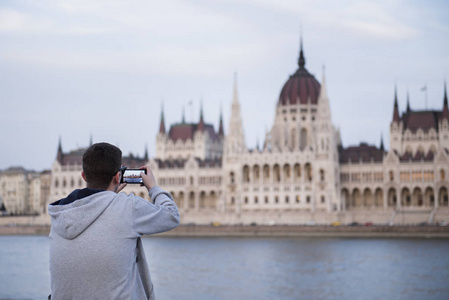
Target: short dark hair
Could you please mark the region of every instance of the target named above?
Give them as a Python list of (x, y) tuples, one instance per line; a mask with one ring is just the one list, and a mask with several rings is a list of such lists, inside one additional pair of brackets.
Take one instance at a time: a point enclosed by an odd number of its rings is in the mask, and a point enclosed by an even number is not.
[(106, 143), (96, 143), (89, 147), (85, 152), (83, 156), (83, 169), (86, 179), (88, 188), (107, 189), (109, 186), (113, 177), (120, 168), (121, 167), (122, 151), (116, 146)]

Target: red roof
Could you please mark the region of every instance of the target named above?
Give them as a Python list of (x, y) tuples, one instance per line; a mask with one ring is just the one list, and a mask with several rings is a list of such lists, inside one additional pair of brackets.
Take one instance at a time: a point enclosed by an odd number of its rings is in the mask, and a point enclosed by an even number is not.
[(428, 152), (426, 156), (424, 153), (417, 151), (414, 156), (410, 153), (409, 152), (405, 152), (401, 157), (400, 155), (400, 161), (403, 162), (410, 161), (414, 162), (425, 161), (433, 161), (434, 157), (434, 153), (431, 151)]
[[(176, 124), (171, 126), (168, 134), (170, 139), (174, 141), (181, 140), (185, 142), (186, 140), (191, 139), (193, 140), (193, 137), (196, 131), (200, 129), (198, 125), (199, 124), (187, 123), (182, 123), (180, 124)], [(209, 133), (209, 135), (213, 140), (218, 139), (218, 135), (215, 132), (213, 125), (204, 123), (203, 126), (203, 131)]]
[[(164, 160), (156, 159), (157, 164), (159, 169), (183, 169), (187, 160), (185, 159)], [(200, 168), (221, 168), (222, 164), (222, 160), (220, 159), (210, 159), (202, 160), (198, 158), (195, 158)]]
[(302, 48), (302, 39), (301, 41), (300, 54), (298, 62), (298, 67), (297, 71), (292, 75), (290, 77), (284, 85), (281, 91), (279, 99), (279, 105), (298, 104), (306, 104), (310, 101), (313, 105), (318, 103), (318, 97), (320, 90), (320, 85), (313, 75), (309, 73), (305, 67), (305, 59)]
[(383, 160), (384, 150), (380, 149), (375, 146), (371, 146), (365, 143), (362, 143), (358, 146), (352, 146), (345, 149), (341, 147), (339, 150), (339, 159), (340, 163), (349, 163), (347, 162), (356, 163), (370, 163), (371, 161), (376, 162), (382, 162)]
[(290, 104), (307, 104), (310, 97), (310, 102), (317, 105), (320, 88), (320, 83), (316, 80), (314, 76), (309, 73), (305, 68), (299, 68), (287, 81), (282, 88), (281, 93), (279, 99), (279, 104), (285, 105)]
[(432, 127), (438, 132), (438, 122), (442, 115), (441, 111), (411, 111), (403, 113), (402, 118), (401, 118), (404, 123), (404, 130), (408, 129), (414, 133), (419, 129), (421, 129), (425, 132), (428, 132)]
[[(75, 150), (68, 153), (60, 153), (58, 160), (62, 166), (73, 165), (82, 165), (82, 160), (84, 153), (87, 149), (82, 147), (81, 149)], [(129, 156), (122, 156), (122, 165), (131, 168), (137, 168), (146, 164), (147, 160), (146, 158), (142, 158), (129, 154)]]

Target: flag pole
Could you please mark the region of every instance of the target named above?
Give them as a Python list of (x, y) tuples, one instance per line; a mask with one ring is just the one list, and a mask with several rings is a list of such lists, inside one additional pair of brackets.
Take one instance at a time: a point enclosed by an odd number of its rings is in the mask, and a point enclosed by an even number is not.
[(426, 111), (428, 107), (428, 94), (427, 89), (427, 85), (426, 83), (425, 95), (425, 99)]
[(426, 111), (428, 107), (427, 103), (428, 101), (427, 97), (428, 99), (427, 94), (427, 84), (426, 84), (421, 88), (422, 89), (420, 90), (425, 92), (425, 107)]

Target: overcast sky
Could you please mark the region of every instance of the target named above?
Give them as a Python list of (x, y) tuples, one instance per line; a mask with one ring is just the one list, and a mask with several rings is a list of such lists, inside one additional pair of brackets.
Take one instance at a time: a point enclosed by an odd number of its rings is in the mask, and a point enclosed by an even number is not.
[[(187, 121), (198, 121), (201, 100), (203, 104), (205, 122), (218, 126), (220, 111), (222, 107), (226, 134), (229, 125), (234, 71), (238, 74), (239, 97), (247, 148), (254, 148), (257, 142), (263, 144), (265, 131), (271, 129), (274, 119), (274, 109), (282, 87), (292, 73), (296, 72), (301, 28), (307, 68), (321, 83), (324, 65), (333, 123), (340, 130), (344, 147), (363, 142), (379, 145), (382, 133), (385, 145), (389, 148), (389, 126), (392, 116), (395, 83), (398, 91), (400, 111), (405, 110), (408, 90), (412, 109), (442, 109), (444, 81), (449, 75), (449, 1), (298, 1), (261, 0), (215, 1), (153, 1), (79, 0), (75, 1), (3, 0), (0, 4), (0, 170), (19, 165), (34, 170), (50, 169), (55, 159), (59, 137), (65, 152), (89, 145), (91, 135), (94, 142), (106, 141), (118, 145), (125, 154), (143, 155), (147, 145), (151, 157), (155, 155), (155, 139), (159, 126), (162, 102), (165, 109), (166, 128), (181, 120), (183, 106)], [(420, 89), (427, 85), (427, 104), (426, 93)]]

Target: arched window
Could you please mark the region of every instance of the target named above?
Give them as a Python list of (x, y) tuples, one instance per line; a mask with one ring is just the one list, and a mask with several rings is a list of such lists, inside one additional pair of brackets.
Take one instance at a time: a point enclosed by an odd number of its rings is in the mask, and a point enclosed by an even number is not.
[(409, 190), (407, 188), (403, 188), (401, 192), (401, 205), (405, 207), (406, 206), (410, 206), (411, 204), (411, 198)]
[(275, 182), (280, 182), (281, 180), (280, 173), (280, 169), (279, 165), (276, 164), (274, 167), (273, 171), (275, 180)]
[(308, 137), (307, 136), (307, 130), (304, 128), (302, 128), (300, 134), (300, 149), (303, 150), (307, 147), (307, 141)]
[(250, 173), (248, 164), (247, 166), (246, 164), (243, 168), (243, 182), (245, 183), (249, 183), (250, 181)]
[(179, 209), (184, 208), (184, 194), (182, 191), (178, 194), (180, 195), (175, 199), (175, 203), (177, 204)]
[(193, 209), (195, 206), (195, 198), (193, 190), (191, 193), (190, 191), (188, 202), (188, 207), (189, 209)]
[(270, 176), (270, 169), (268, 165), (266, 163), (263, 168), (263, 176), (264, 182), (269, 182)]
[(59, 187), (59, 183), (58, 179), (56, 179), (54, 185), (56, 188)]
[(394, 175), (393, 170), (392, 172), (390, 169), (389, 174), (390, 181), (394, 181)]
[(258, 165), (254, 165), (253, 168), (253, 181), (257, 183), (259, 182), (260, 173), (260, 169)]
[(215, 191), (211, 191), (208, 200), (207, 198), (206, 206), (207, 208), (214, 209), (216, 208), (217, 197)]
[(325, 173), (323, 169), (320, 169), (320, 181), (324, 181), (325, 179)]
[(284, 170), (284, 180), (290, 180), (290, 165), (286, 164), (285, 164), (283, 168)]
[(390, 188), (388, 192), (388, 206), (392, 207), (396, 206), (397, 199), (396, 196), (396, 190), (394, 188)]
[(290, 148), (293, 150), (295, 150), (296, 146), (296, 134), (297, 136), (296, 130), (294, 127), (291, 131), (290, 140)]
[(308, 181), (312, 181), (313, 177), (312, 179), (312, 169), (310, 163), (307, 163), (305, 166), (305, 174), (306, 178)]
[(440, 171), (440, 177), (441, 181), (445, 180), (445, 171), (446, 170), (442, 169)]
[(200, 203), (200, 208), (202, 208), (202, 209), (206, 207), (206, 194), (203, 190), (200, 194), (200, 201), (199, 205)]
[(236, 183), (235, 182), (234, 172), (230, 172), (230, 183), (232, 184)]
[(295, 181), (299, 181), (299, 180), (301, 176), (301, 167), (298, 163), (294, 165), (294, 179)]

